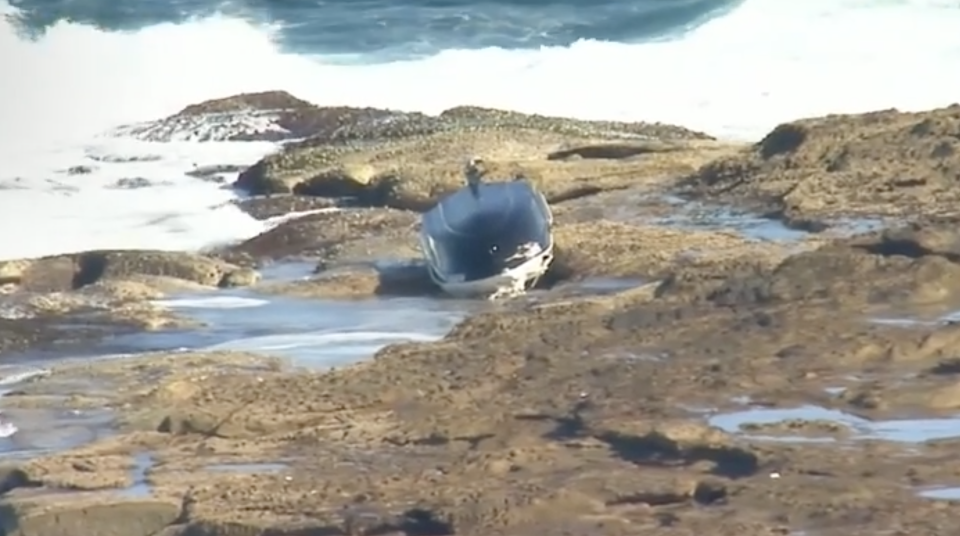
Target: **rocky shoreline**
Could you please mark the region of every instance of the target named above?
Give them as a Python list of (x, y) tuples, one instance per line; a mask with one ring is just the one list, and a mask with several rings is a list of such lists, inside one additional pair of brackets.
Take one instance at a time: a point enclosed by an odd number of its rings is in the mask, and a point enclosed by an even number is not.
[[(942, 316), (960, 308), (960, 105), (916, 114), (891, 111), (801, 120), (778, 127), (756, 144), (732, 144), (675, 126), (568, 120), (462, 106), (435, 117), (384, 110), (316, 107), (280, 91), (201, 103), (160, 121), (120, 129), (141, 139), (258, 140), (285, 142), (283, 149), (240, 172), (233, 186), (252, 195), (237, 204), (259, 220), (304, 212), (247, 241), (204, 252), (100, 251), (0, 262), (0, 365), (37, 349), (80, 348), (120, 333), (194, 328), (198, 321), (155, 304), (157, 298), (185, 293), (247, 292), (260, 297), (358, 300), (434, 293), (416, 263), (416, 215), (459, 184), (458, 171), (465, 155), (482, 155), (494, 176), (526, 175), (547, 193), (556, 214), (557, 263), (537, 298), (492, 304), (460, 323), (439, 342), (390, 345), (363, 363), (331, 371), (303, 371), (269, 355), (198, 350), (60, 364), (2, 397), (2, 407), (110, 408), (116, 432), (68, 451), (39, 455), (1, 467), (0, 533), (14, 535), (218, 536), (336, 534), (460, 535), (601, 534), (828, 535), (951, 534), (960, 528), (954, 503), (924, 497), (921, 491), (960, 486), (960, 431), (906, 441), (864, 435), (853, 423), (802, 418), (730, 430), (711, 425), (711, 416), (752, 408), (822, 407), (870, 420), (905, 423), (923, 417), (949, 430), (960, 407), (959, 328)], [(796, 232), (788, 239), (759, 240), (733, 225), (702, 222), (727, 210), (753, 212)], [(294, 261), (316, 266), (314, 275), (293, 282), (260, 277), (272, 265)], [(602, 293), (567, 292), (581, 282), (605, 278), (638, 283)], [(885, 228), (853, 234), (865, 220)], [(696, 204), (699, 217), (674, 218)]]

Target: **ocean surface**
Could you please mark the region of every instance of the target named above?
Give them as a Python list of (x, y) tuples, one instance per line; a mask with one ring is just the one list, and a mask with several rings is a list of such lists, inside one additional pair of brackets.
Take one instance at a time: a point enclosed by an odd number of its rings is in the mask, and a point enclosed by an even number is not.
[[(183, 175), (197, 164), (250, 164), (274, 148), (264, 143), (145, 143), (109, 134), (115, 126), (162, 118), (192, 103), (246, 91), (282, 89), (319, 104), (373, 106), (434, 112), (456, 105), (473, 104), (584, 118), (627, 119), (673, 122), (729, 138), (757, 139), (779, 122), (809, 115), (887, 108), (918, 109), (946, 105), (960, 98), (960, 2), (941, 0), (577, 0), (283, 0), (0, 0), (0, 141), (0, 226), (7, 231), (0, 243), (0, 259), (106, 247), (197, 248), (252, 236), (270, 225), (252, 220), (228, 203), (236, 194), (229, 189)], [(135, 178), (150, 187), (118, 189), (117, 180)], [(90, 175), (69, 175), (67, 169), (80, 165), (92, 168)]]

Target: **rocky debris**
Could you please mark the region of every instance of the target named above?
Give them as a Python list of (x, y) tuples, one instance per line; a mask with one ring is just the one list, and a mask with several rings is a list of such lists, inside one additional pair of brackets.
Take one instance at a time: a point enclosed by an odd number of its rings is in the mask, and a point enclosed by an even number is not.
[(849, 426), (841, 422), (819, 419), (788, 419), (788, 420), (770, 423), (745, 423), (740, 426), (741, 430), (752, 435), (791, 437), (822, 437), (826, 436), (843, 437), (849, 434)]
[(223, 183), (227, 181), (222, 176), (230, 174), (235, 174), (243, 171), (247, 166), (231, 165), (225, 165), (194, 166), (194, 169), (185, 172), (185, 175), (206, 181), (217, 183)]
[(115, 164), (140, 163), (157, 162), (163, 160), (163, 156), (155, 154), (137, 155), (122, 155), (100, 154), (92, 154), (88, 153), (86, 158), (98, 162)]
[(122, 178), (117, 180), (112, 186), (113, 188), (120, 189), (137, 189), (150, 187), (155, 185), (154, 183), (147, 179), (140, 177), (134, 177), (130, 178)]
[(836, 115), (800, 120), (778, 126), (762, 140), (740, 153), (719, 159), (704, 166), (686, 181), (688, 191), (711, 199), (753, 204), (800, 222), (811, 219), (847, 218), (859, 215), (885, 215), (909, 218), (956, 214), (960, 191), (955, 185), (960, 174), (960, 104), (915, 114), (889, 110), (857, 115)]
[(75, 176), (78, 175), (87, 175), (95, 171), (96, 168), (89, 166), (79, 165), (70, 167), (66, 172), (67, 175)]

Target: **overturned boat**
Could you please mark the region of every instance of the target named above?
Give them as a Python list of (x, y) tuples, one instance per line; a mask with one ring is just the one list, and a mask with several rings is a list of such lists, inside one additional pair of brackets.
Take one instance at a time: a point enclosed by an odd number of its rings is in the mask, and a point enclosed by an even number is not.
[(549, 268), (553, 258), (552, 214), (544, 196), (527, 180), (521, 177), (505, 182), (482, 182), (481, 162), (474, 158), (466, 166), (466, 186), (440, 200), (436, 206), (422, 216), (420, 236), (421, 246), (432, 281), (450, 295), (463, 298), (487, 297), (494, 298), (520, 294), (534, 286)]

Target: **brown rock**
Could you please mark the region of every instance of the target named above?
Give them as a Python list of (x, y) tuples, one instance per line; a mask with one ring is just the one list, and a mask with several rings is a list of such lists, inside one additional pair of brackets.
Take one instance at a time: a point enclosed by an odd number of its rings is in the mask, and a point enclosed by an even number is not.
[[(381, 258), (402, 258), (419, 255), (416, 249), (416, 239), (413, 231), (419, 217), (410, 212), (387, 209), (344, 209), (298, 217), (282, 223), (276, 227), (239, 244), (225, 249), (231, 255), (241, 254), (256, 258), (280, 259), (288, 257), (328, 257), (338, 250), (348, 249), (351, 243), (364, 242), (364, 249), (371, 250), (374, 241), (380, 245)], [(358, 250), (356, 255), (340, 254), (341, 259), (348, 261), (372, 260), (378, 257)]]
[[(382, 206), (421, 211), (433, 205), (439, 196), (462, 186), (462, 167), (468, 156), (483, 156), (489, 177), (506, 180), (520, 173), (536, 182), (554, 203), (607, 190), (634, 186), (692, 169), (716, 155), (729, 151), (731, 146), (710, 140), (708, 136), (677, 127), (655, 124), (580, 121), (477, 108), (457, 108), (432, 118), (418, 114), (401, 114), (388, 121), (356, 120), (355, 124), (344, 124), (336, 134), (322, 133), (264, 159), (240, 175), (236, 186), (252, 193), (292, 193), (332, 198), (349, 198), (363, 206)], [(347, 144), (345, 138), (365, 140), (363, 144)]]
[(755, 264), (774, 265), (785, 257), (788, 249), (776, 244), (747, 241), (743, 236), (731, 231), (686, 231), (659, 226), (618, 223), (601, 220), (557, 226), (555, 230), (556, 246), (558, 250), (555, 269), (565, 278), (633, 276), (652, 280), (665, 277), (679, 265), (714, 265), (720, 263), (741, 262), (746, 259)]
[(960, 124), (960, 106), (954, 106), (918, 113), (907, 113), (891, 110), (855, 115), (837, 115), (801, 120), (779, 126), (753, 147), (739, 154), (708, 163), (687, 181), (690, 191), (698, 195), (751, 202), (767, 210), (778, 211), (795, 220), (837, 218), (864, 215), (908, 217), (955, 214), (960, 191), (955, 185), (960, 174), (960, 140), (955, 136)]
[(284, 91), (269, 91), (258, 93), (242, 94), (188, 106), (176, 114), (160, 120), (121, 128), (121, 133), (150, 141), (169, 141), (177, 139), (185, 139), (193, 141), (280, 141), (300, 139), (312, 136), (320, 136), (331, 139), (351, 138), (349, 131), (357, 124), (388, 122), (402, 113), (369, 108), (319, 107), (295, 97)]
[(33, 496), (19, 492), (5, 498), (6, 510), (0, 520), (0, 527), (6, 535), (17, 536), (41, 535), (46, 536), (75, 536), (80, 530), (84, 534), (94, 534), (106, 536), (152, 536), (178, 519), (180, 508), (175, 502), (149, 499), (125, 499), (109, 493), (97, 493), (79, 494), (70, 490)]
[(103, 279), (75, 290), (55, 291), (36, 291), (35, 288), (48, 289), (64, 285), (73, 280), (62, 269), (65, 264), (61, 258), (45, 258), (30, 261), (23, 265), (29, 267), (12, 280), (22, 283), (5, 295), (0, 295), (0, 309), (5, 317), (0, 319), (0, 355), (10, 355), (14, 352), (55, 345), (65, 348), (81, 348), (94, 344), (105, 336), (127, 333), (133, 330), (155, 330), (177, 327), (192, 327), (196, 324), (150, 302), (173, 292), (211, 292), (214, 288), (185, 280), (170, 277), (132, 274), (121, 279), (113, 277)]
[(32, 347), (57, 342), (67, 343), (75, 341), (95, 340), (104, 335), (104, 330), (95, 328), (91, 326), (86, 329), (72, 331), (60, 323), (54, 318), (45, 317), (43, 318), (0, 318), (0, 355), (7, 356)]
[(952, 261), (953, 253), (928, 249), (923, 245), (930, 235), (949, 236), (951, 224), (938, 224), (946, 227), (927, 226), (921, 233), (915, 225), (908, 230), (894, 230), (828, 243), (816, 249), (787, 257), (774, 267), (735, 263), (734, 268), (725, 268), (719, 273), (698, 267), (681, 267), (670, 275), (660, 290), (661, 296), (686, 294), (724, 304), (767, 304), (786, 301), (816, 301), (846, 308), (886, 305), (910, 306), (943, 303), (960, 298), (960, 265)]
[(207, 256), (183, 252), (140, 250), (117, 250), (113, 251), (92, 251), (68, 255), (60, 255), (26, 260), (15, 264), (7, 264), (7, 280), (18, 285), (21, 290), (35, 292), (50, 292), (77, 289), (102, 281), (135, 279), (145, 277), (175, 279), (207, 286), (233, 286), (255, 282), (257, 276), (247, 270)]
[(263, 92), (241, 94), (219, 99), (214, 99), (187, 106), (175, 115), (180, 116), (195, 116), (209, 114), (237, 112), (251, 109), (262, 110), (293, 110), (309, 108), (314, 105), (306, 101), (299, 99), (284, 91), (269, 91)]

